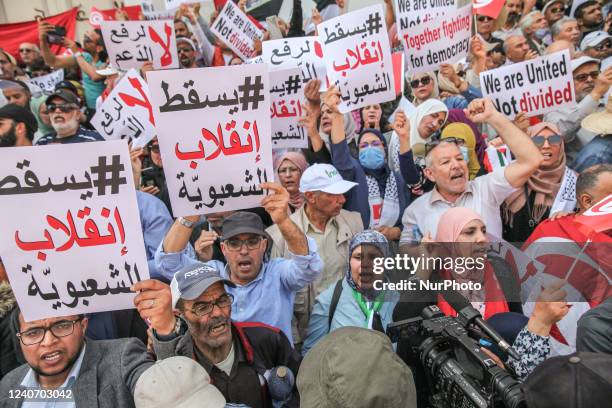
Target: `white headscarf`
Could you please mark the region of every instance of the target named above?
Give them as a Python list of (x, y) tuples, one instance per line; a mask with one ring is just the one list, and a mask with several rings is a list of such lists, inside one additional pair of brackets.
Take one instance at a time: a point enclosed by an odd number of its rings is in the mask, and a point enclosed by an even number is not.
[[(437, 77), (434, 71), (424, 72), (430, 77), (433, 82), (433, 88), (431, 96), (427, 99), (438, 98), (439, 94), (439, 87)], [(417, 77), (422, 77), (422, 73), (414, 74), (408, 76), (408, 72), (405, 75), (408, 82), (409, 83)], [(415, 95), (412, 103), (417, 106), (425, 101), (417, 100)]]

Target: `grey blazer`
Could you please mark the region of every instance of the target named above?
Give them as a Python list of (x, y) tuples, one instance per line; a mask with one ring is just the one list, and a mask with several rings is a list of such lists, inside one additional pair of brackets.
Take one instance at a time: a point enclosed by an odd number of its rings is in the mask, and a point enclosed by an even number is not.
[[(97, 341), (87, 339), (85, 353), (78, 377), (73, 388), (73, 394), (77, 408), (123, 408), (134, 407), (133, 394), (136, 383), (142, 372), (154, 363), (153, 358), (146, 352), (146, 348), (140, 340), (133, 338), (126, 339)], [(29, 369), (29, 365), (25, 364), (8, 373), (0, 383), (0, 407), (17, 408), (21, 406), (23, 401), (19, 399), (9, 399), (9, 390), (19, 389), (22, 381)]]

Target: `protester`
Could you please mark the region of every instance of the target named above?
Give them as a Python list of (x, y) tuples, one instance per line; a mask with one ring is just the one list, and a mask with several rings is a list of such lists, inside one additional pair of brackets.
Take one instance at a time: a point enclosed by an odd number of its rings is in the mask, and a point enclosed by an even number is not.
[(563, 0), (552, 0), (547, 2), (546, 2), (542, 8), (542, 13), (544, 14), (550, 28), (551, 26), (559, 20), (564, 17), (565, 3)]
[(4, 265), (0, 261), (0, 350), (2, 350), (0, 357), (0, 380), (11, 371), (23, 363), (18, 357), (19, 353), (17, 344), (18, 340), (11, 329), (11, 316), (12, 312), (17, 306), (17, 302), (9, 282)]
[(563, 17), (552, 25), (551, 30), (552, 37), (554, 41), (565, 40), (571, 42), (575, 47), (579, 46), (581, 38), (581, 32), (577, 22), (574, 18)]
[(582, 352), (588, 352), (612, 354), (612, 334), (609, 329), (612, 325), (612, 297), (609, 297), (606, 301), (588, 311), (580, 317), (577, 324), (576, 345), (577, 351)]
[(0, 79), (4, 79), (9, 80), (15, 79), (17, 66), (17, 62), (13, 56), (4, 49), (0, 48)]
[(194, 43), (190, 38), (183, 36), (177, 36), (177, 50), (179, 57), (181, 68), (196, 68), (200, 66), (197, 63), (196, 47)]
[(602, 61), (611, 56), (612, 56), (612, 35), (609, 34), (603, 31), (594, 31), (584, 36), (580, 44), (580, 49), (585, 55)]
[(495, 19), (489, 16), (483, 15), (477, 15), (476, 18), (477, 33), (481, 36), (483, 40), (489, 43), (496, 45), (498, 44), (501, 45), (503, 44), (503, 40), (497, 38), (492, 35), (493, 31), (494, 31)]
[(296, 152), (287, 152), (278, 157), (274, 161), (274, 165), (280, 184), (289, 192), (290, 196), (289, 207), (292, 214), (302, 207), (304, 200), (303, 192), (300, 191), (300, 180), (308, 166), (306, 159), (303, 154)]
[(527, 40), (529, 47), (539, 55), (543, 55), (546, 48), (552, 41), (551, 35), (548, 23), (542, 12), (536, 10), (531, 12), (524, 17), (521, 22), (521, 28), (524, 36)]
[(23, 82), (18, 80), (2, 80), (0, 83), (0, 87), (4, 96), (9, 104), (15, 104), (25, 108), (29, 108), (31, 98), (31, 94), (30, 90), (27, 85)]
[(10, 104), (0, 108), (0, 147), (27, 146), (32, 146), (32, 141), (38, 128), (36, 119), (32, 113), (27, 109), (17, 105)]
[(571, 166), (575, 171), (580, 172), (589, 167), (599, 164), (612, 163), (612, 98), (609, 96), (605, 111), (593, 113), (584, 118), (581, 124), (582, 128), (596, 135), (580, 150)]

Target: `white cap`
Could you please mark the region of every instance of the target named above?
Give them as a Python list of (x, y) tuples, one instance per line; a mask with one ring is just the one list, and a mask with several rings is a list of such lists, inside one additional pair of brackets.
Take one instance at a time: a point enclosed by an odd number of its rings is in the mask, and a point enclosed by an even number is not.
[(219, 390), (210, 383), (210, 378), (205, 369), (192, 359), (181, 356), (176, 356), (158, 361), (142, 373), (136, 384), (134, 392), (134, 400), (136, 408), (165, 408), (169, 407), (180, 408), (224, 408), (226, 403), (225, 399)]
[(344, 180), (335, 167), (329, 164), (314, 164), (306, 169), (302, 175), (300, 181), (300, 192), (303, 193), (311, 191), (320, 191), (332, 194), (344, 194), (358, 184), (356, 183)]
[(587, 48), (596, 46), (602, 42), (612, 37), (607, 32), (601, 31), (596, 31), (588, 34), (584, 37), (580, 44), (580, 48), (583, 52)]
[(119, 73), (115, 68), (113, 68), (111, 64), (109, 64), (104, 68), (99, 70), (95, 70), (98, 75), (105, 76), (110, 76), (115, 75)]
[(587, 63), (595, 63), (600, 64), (600, 60), (586, 56), (582, 56), (580, 57), (572, 60), (571, 63), (572, 71), (576, 70), (581, 66)]

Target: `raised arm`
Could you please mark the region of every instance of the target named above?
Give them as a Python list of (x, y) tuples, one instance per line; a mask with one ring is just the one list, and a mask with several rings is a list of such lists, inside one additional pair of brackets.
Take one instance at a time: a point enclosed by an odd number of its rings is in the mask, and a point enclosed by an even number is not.
[(56, 56), (51, 50), (47, 38), (48, 33), (54, 30), (55, 26), (47, 22), (40, 20), (38, 24), (39, 40), (42, 57), (47, 65), (56, 69), (63, 68), (71, 68), (77, 65), (75, 58), (71, 56)]

